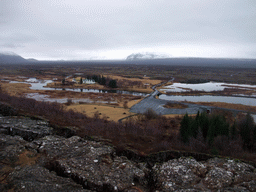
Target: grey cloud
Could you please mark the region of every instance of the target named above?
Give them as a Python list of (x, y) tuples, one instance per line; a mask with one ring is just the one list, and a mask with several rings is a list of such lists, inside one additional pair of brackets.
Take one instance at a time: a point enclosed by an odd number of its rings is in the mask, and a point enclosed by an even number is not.
[[(0, 45), (22, 44), (23, 48), (17, 49), (21, 53), (36, 52), (43, 51), (42, 55), (61, 57), (62, 52), (68, 52), (71, 58), (77, 52), (95, 52), (103, 50), (120, 49), (127, 49), (167, 47), (173, 48), (182, 45), (200, 45), (203, 50), (205, 46), (213, 45), (211, 46), (231, 47), (232, 45), (241, 46), (241, 57), (246, 57), (249, 49), (246, 45), (251, 44), (250, 49), (255, 50), (256, 38), (256, 11), (256, 3), (252, 0), (217, 0), (213, 1), (189, 0), (172, 1), (168, 0), (107, 0), (72, 0), (55, 1), (51, 0), (25, 0), (21, 1), (9, 0), (1, 0), (0, 5)], [(11, 49), (11, 46), (5, 46)]]
[(21, 47), (25, 47), (17, 44), (10, 43), (6, 43), (1, 45), (0, 46), (1, 47), (6, 48), (10, 48), (15, 49)]

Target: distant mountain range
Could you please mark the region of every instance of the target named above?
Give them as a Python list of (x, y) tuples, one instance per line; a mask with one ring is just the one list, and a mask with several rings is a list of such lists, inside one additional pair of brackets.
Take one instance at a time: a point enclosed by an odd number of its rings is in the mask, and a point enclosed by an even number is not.
[(32, 59), (25, 59), (17, 54), (12, 52), (3, 52), (1, 53), (0, 51), (0, 64), (22, 64), (27, 63), (32, 61), (34, 62), (38, 60)]
[(130, 55), (125, 59), (128, 60), (139, 60), (152, 59), (156, 59), (171, 58), (168, 55), (156, 53), (151, 53), (148, 52), (144, 53), (134, 53)]
[(201, 66), (222, 67), (245, 67), (256, 68), (256, 59), (247, 59), (225, 58), (176, 58), (168, 56), (163, 54), (153, 53), (134, 53), (130, 55), (124, 60), (70, 60), (48, 61), (40, 61), (33, 59), (26, 59), (16, 54), (11, 52), (5, 53), (0, 53), (0, 64), (29, 64), (33, 63), (44, 64), (54, 64), (58, 63), (59, 64), (63, 63), (76, 64), (116, 64), (123, 64), (134, 65), (132, 64), (141, 65), (159, 65), (182, 66), (198, 66), (203, 67)]

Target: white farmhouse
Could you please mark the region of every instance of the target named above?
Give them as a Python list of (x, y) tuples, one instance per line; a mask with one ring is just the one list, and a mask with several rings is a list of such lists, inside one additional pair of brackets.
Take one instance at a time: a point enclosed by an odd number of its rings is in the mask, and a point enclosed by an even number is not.
[(95, 81), (90, 79), (83, 79), (83, 84), (95, 84)]

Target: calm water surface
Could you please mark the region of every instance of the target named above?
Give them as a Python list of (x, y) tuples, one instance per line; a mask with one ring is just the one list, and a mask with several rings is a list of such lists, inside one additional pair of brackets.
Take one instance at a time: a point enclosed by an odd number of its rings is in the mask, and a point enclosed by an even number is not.
[(192, 90), (195, 91), (204, 91), (208, 92), (213, 91), (222, 91), (226, 88), (230, 88), (233, 87), (246, 90), (256, 90), (256, 85), (238, 84), (233, 84), (214, 82), (207, 82), (209, 83), (192, 84), (178, 83), (174, 83), (171, 85), (163, 87), (164, 88), (160, 90), (162, 91), (169, 92), (183, 92)]
[(128, 91), (116, 90), (109, 90), (91, 89), (83, 89), (73, 88), (75, 89), (67, 88), (53, 88), (45, 87), (48, 83), (52, 83), (54, 81), (50, 80), (44, 80), (46, 81), (35, 79), (37, 78), (30, 78), (24, 82), (12, 81), (9, 82), (12, 83), (26, 83), (31, 85), (30, 89), (37, 90), (61, 90), (65, 91), (82, 92), (99, 93), (113, 93), (124, 94), (128, 94), (136, 96), (146, 96), (149, 94), (144, 93)]
[(239, 104), (252, 106), (256, 106), (256, 99), (254, 98), (239, 97), (225, 96), (211, 96), (207, 95), (203, 96), (175, 96), (162, 94), (162, 95), (159, 96), (159, 99), (174, 101), (183, 101), (200, 102), (222, 102), (235, 104)]

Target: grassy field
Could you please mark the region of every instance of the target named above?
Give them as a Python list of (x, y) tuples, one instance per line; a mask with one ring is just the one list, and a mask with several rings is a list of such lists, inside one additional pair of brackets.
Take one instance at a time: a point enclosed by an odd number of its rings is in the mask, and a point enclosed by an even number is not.
[(66, 107), (66, 110), (73, 109), (71, 110), (85, 114), (90, 117), (95, 117), (95, 115), (98, 115), (99, 117), (104, 119), (105, 118), (110, 121), (115, 121), (116, 123), (119, 119), (127, 117), (131, 115), (132, 115), (136, 114), (134, 113), (129, 112), (131, 106), (139, 102), (141, 100), (134, 100), (127, 103), (128, 107), (126, 110), (124, 107), (121, 107), (113, 105), (97, 104), (73, 104), (69, 106)]
[[(20, 108), (27, 113), (48, 119), (53, 125), (79, 127), (78, 135), (82, 137), (87, 136), (94, 136), (109, 140), (115, 146), (122, 148), (135, 150), (140, 154), (147, 154), (153, 152), (157, 152), (171, 149), (176, 150), (197, 150), (197, 145), (192, 145), (182, 144), (179, 138), (180, 121), (182, 120), (183, 115), (170, 115), (160, 116), (150, 119), (145, 115), (137, 115), (128, 119), (122, 123), (115, 123), (120, 119), (134, 114), (129, 112), (130, 107), (140, 101), (141, 97), (129, 95), (112, 93), (93, 93), (62, 91), (40, 91), (30, 90), (29, 85), (23, 84), (10, 84), (5, 81), (1, 81), (3, 91), (16, 96), (21, 96), (25, 93), (37, 92), (42, 94), (46, 94), (53, 98), (67, 98), (71, 100), (78, 98), (88, 98), (96, 102), (92, 104), (81, 103), (77, 104), (72, 103), (61, 105), (55, 103), (37, 102), (31, 99), (18, 98), (12, 98), (9, 100), (12, 105)], [(127, 90), (145, 92), (152, 92), (150, 87), (155, 84), (172, 79), (173, 76), (177, 82), (195, 79), (204, 79), (214, 81), (255, 84), (256, 69), (245, 69), (197, 67), (148, 65), (81, 65), (60, 65), (43, 65), (6, 67), (0, 66), (0, 79), (9, 80), (17, 80), (24, 81), (25, 78), (20, 76), (32, 77), (40, 79), (49, 79), (58, 78), (59, 83), (64, 78), (68, 76), (78, 76), (77, 73), (85, 75), (103, 75), (121, 82), (120, 89)], [(252, 107), (223, 103), (206, 102), (200, 104), (233, 109), (256, 111), (256, 107)], [(211, 153), (209, 145), (207, 148), (207, 142), (202, 140), (195, 140), (194, 144), (199, 144), (199, 152)], [(30, 161), (26, 158), (27, 152), (21, 155), (19, 164)], [(176, 108), (181, 108), (186, 106), (178, 105), (170, 105), (167, 107)], [(237, 93), (233, 86), (231, 90), (227, 90), (226, 93)], [(77, 88), (88, 88), (88, 86), (76, 84)], [(109, 104), (98, 104), (97, 101), (105, 101)], [(6, 95), (3, 95), (2, 99), (6, 99)], [(237, 155), (237, 150), (232, 151)], [(71, 109), (80, 113), (74, 113)], [(86, 116), (79, 114), (83, 112)], [(35, 159), (31, 159), (32, 164)], [(117, 102), (112, 105), (111, 102)], [(223, 142), (228, 140), (222, 139)], [(123, 104), (127, 102), (127, 106)], [(65, 111), (62, 109), (64, 105)], [(232, 143), (229, 143), (232, 148)]]
[(160, 83), (161, 83), (161, 80), (150, 79), (150, 78), (146, 76), (147, 77), (137, 78), (129, 78), (121, 76), (113, 75), (106, 75), (109, 77), (113, 79), (120, 80), (125, 79), (123, 80), (135, 81), (139, 81), (143, 83), (147, 83), (153, 85)]
[(63, 85), (59, 80), (58, 82), (54, 82), (50, 83), (47, 84), (47, 87), (58, 88), (76, 88), (81, 89), (79, 88), (83, 89), (81, 88), (86, 89), (105, 89), (107, 88), (102, 85), (97, 84), (99, 83), (93, 84), (79, 84), (67, 85)]
[(0, 83), (2, 90), (10, 95), (15, 96), (21, 96), (24, 94), (22, 93), (28, 92), (26, 93), (31, 92), (32, 92), (34, 91), (29, 88), (30, 86), (30, 85), (22, 83)]
[[(152, 91), (151, 87), (156, 84), (160, 83), (162, 81), (160, 80), (156, 80), (148, 78), (150, 77), (136, 78), (129, 78), (121, 76), (116, 75), (112, 75), (106, 74), (108, 75), (102, 74), (108, 78), (116, 80), (120, 82), (120, 81), (124, 81), (129, 84), (130, 81), (131, 85), (133, 82), (138, 82), (142, 85), (144, 85), (143, 87), (141, 86), (133, 85), (131, 86), (119, 87), (116, 89), (123, 90), (132, 91), (136, 92), (151, 93)], [(63, 85), (60, 80), (52, 83), (48, 83), (47, 87), (51, 87), (56, 88), (54, 87), (61, 88), (59, 87), (72, 88), (76, 88), (95, 89), (109, 89), (108, 87), (101, 85), (97, 84), (99, 83), (91, 84), (77, 84), (77, 83), (70, 85)], [(71, 82), (73, 78), (69, 78), (65, 81)], [(79, 77), (75, 79), (79, 79), (82, 77)]]

